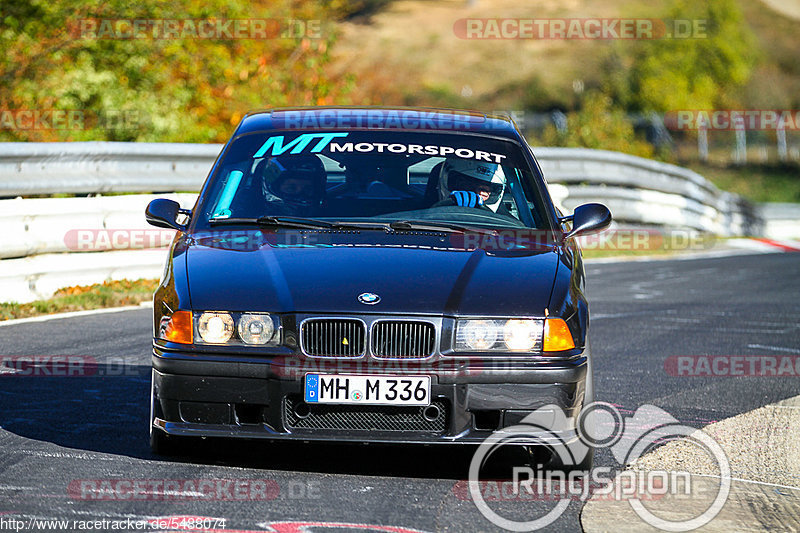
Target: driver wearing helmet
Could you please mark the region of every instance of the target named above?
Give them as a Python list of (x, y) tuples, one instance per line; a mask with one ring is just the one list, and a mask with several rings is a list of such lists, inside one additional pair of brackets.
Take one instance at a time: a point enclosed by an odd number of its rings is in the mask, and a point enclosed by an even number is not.
[(442, 167), (439, 180), (439, 191), (440, 201), (438, 205), (456, 205), (466, 207), (484, 207), (496, 213), (501, 206), (501, 201), (505, 188), (505, 178), (502, 168), (499, 164), (465, 160), (447, 160)]
[(327, 177), (324, 166), (320, 159), (314, 155), (293, 155), (273, 157), (267, 160), (263, 172), (262, 192), (274, 214), (299, 215), (304, 216), (312, 214), (321, 204), (323, 199)]

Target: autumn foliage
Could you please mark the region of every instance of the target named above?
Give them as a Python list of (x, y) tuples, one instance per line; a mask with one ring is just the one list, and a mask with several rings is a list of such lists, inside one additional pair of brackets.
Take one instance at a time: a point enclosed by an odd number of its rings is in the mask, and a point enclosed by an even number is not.
[[(224, 1), (173, 0), (169, 2), (85, 1), (4, 0), (0, 4), (0, 50), (0, 141), (104, 140), (182, 142), (223, 142), (246, 111), (277, 106), (343, 103), (348, 79), (330, 80), (323, 73), (335, 35), (334, 17), (343, 15), (341, 9), (310, 0)], [(249, 28), (266, 26), (268, 31), (232, 33), (238, 25)], [(135, 22), (140, 20), (138, 35), (130, 32)], [(178, 33), (164, 33), (165, 25)], [(58, 116), (66, 116), (69, 120), (58, 122)]]

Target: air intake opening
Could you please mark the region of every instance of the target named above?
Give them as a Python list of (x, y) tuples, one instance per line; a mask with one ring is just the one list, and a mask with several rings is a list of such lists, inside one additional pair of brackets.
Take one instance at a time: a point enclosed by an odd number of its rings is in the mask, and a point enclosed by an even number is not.
[(357, 405), (320, 404), (311, 406), (304, 403), (300, 396), (290, 395), (284, 398), (283, 414), (285, 426), (294, 432), (320, 430), (361, 431), (365, 432), (386, 431), (404, 431), (427, 432), (442, 434), (446, 432), (449, 417), (447, 404), (441, 399), (434, 400), (430, 406)]
[(253, 404), (244, 404), (238, 403), (234, 405), (234, 410), (238, 424), (263, 424), (263, 412), (264, 406)]
[(486, 430), (493, 431), (499, 428), (501, 416), (501, 411), (497, 410), (483, 410), (481, 411), (473, 411), (473, 416), (474, 428), (477, 430)]

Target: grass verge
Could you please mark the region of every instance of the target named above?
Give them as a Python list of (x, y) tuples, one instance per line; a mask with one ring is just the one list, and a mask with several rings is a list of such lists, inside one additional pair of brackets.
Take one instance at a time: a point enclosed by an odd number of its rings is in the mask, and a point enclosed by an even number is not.
[(738, 194), (754, 202), (781, 202), (800, 203), (800, 180), (798, 176), (800, 172), (800, 166), (796, 163), (772, 164), (751, 164), (740, 166), (725, 166), (710, 164), (695, 163), (684, 164), (710, 181), (720, 189)]
[(49, 314), (134, 305), (151, 300), (153, 293), (158, 285), (158, 280), (150, 279), (139, 279), (134, 281), (127, 280), (109, 281), (103, 283), (86, 286), (76, 286), (59, 289), (50, 299), (33, 301), (29, 303), (0, 303), (0, 321)]
[[(665, 231), (648, 230), (642, 228), (630, 230), (621, 230), (618, 237), (614, 237), (614, 230), (609, 233), (612, 237), (606, 241), (600, 236), (589, 236), (589, 243), (582, 243), (581, 250), (582, 255), (585, 259), (615, 257), (624, 258), (649, 257), (660, 257), (667, 258), (673, 256), (707, 251), (724, 245), (726, 238), (719, 237), (711, 234), (678, 230), (673, 232)], [(640, 234), (638, 240), (633, 234)]]

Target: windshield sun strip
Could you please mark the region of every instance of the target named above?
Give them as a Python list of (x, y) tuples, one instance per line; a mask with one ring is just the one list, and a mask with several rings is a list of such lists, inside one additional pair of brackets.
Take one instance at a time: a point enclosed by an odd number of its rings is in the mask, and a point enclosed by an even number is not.
[(227, 218), (231, 215), (230, 207), (236, 192), (238, 189), (243, 176), (243, 172), (239, 170), (232, 170), (229, 175), (228, 180), (222, 192), (218, 203), (213, 212), (212, 219), (217, 218)]

